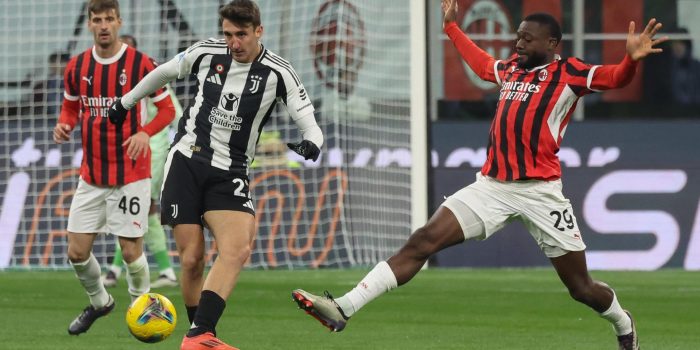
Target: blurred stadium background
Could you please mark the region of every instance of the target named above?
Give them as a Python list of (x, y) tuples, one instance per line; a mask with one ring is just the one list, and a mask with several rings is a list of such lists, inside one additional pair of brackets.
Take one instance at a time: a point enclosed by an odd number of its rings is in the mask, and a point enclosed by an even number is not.
[[(495, 86), (476, 81), (441, 30), (439, 0), (258, 0), (263, 17), (265, 46), (292, 61), (316, 105), (318, 119), (327, 140), (320, 163), (301, 162), (280, 145), (298, 135), (282, 109), (271, 121), (251, 177), (257, 205), (259, 234), (249, 265), (250, 269), (330, 269), (317, 272), (253, 272), (241, 282), (241, 302), (231, 301), (255, 326), (281, 329), (291, 322), (296, 325), (259, 348), (283, 348), (276, 341), (288, 341), (292, 348), (420, 348), (541, 349), (554, 348), (601, 349), (612, 339), (587, 339), (591, 332), (607, 332), (607, 325), (595, 319), (575, 333), (580, 324), (565, 317), (595, 316), (570, 300), (552, 272), (538, 269), (550, 265), (523, 227), (515, 224), (486, 241), (455, 246), (431, 258), (430, 267), (503, 268), (503, 280), (478, 270), (429, 271), (397, 299), (411, 305), (447, 295), (486, 301), (511, 297), (544, 306), (552, 299), (531, 296), (538, 290), (556, 295), (566, 311), (561, 321), (551, 321), (547, 312), (519, 315), (520, 303), (502, 303), (480, 312), (506, 315), (505, 334), (483, 332), (492, 323), (483, 323), (479, 333), (467, 336), (473, 321), (466, 315), (445, 318), (422, 305), (407, 321), (396, 315), (404, 309), (397, 301), (382, 323), (354, 330), (388, 327), (399, 320), (414, 331), (393, 330), (394, 341), (368, 346), (358, 334), (326, 344), (320, 329), (301, 330), (296, 323), (315, 327), (300, 315), (267, 307), (257, 316), (255, 308), (288, 296), (288, 289), (299, 286), (344, 291), (364, 272), (347, 268), (364, 269), (389, 256), (440, 205), (443, 197), (470, 183), (485, 159), (487, 133), (497, 97)], [(638, 30), (653, 16), (664, 24), (663, 34), (670, 37), (663, 54), (645, 60), (632, 83), (624, 89), (584, 97), (559, 153), (563, 165), (565, 194), (570, 198), (588, 247), (589, 266), (595, 270), (615, 270), (602, 274), (642, 316), (656, 319), (640, 326), (655, 338), (650, 349), (689, 349), (700, 340), (686, 334), (699, 325), (698, 319), (669, 316), (698, 307), (698, 274), (700, 259), (700, 99), (700, 0), (459, 0), (459, 23), (483, 49), (502, 59), (512, 54), (514, 32), (523, 16), (540, 10), (554, 14), (563, 25), (562, 56), (574, 55), (592, 63), (617, 63), (623, 56), (628, 21), (635, 20)], [(36, 321), (42, 315), (24, 311), (51, 308), (52, 302), (35, 304), (32, 298), (53, 298), (52, 289), (65, 290), (71, 306), (51, 313), (58, 329), (46, 329), (49, 345), (62, 344), (67, 349), (124, 348), (132, 345), (90, 346), (63, 338), (64, 327), (85, 302), (67, 260), (65, 230), (68, 210), (81, 156), (80, 139), (58, 147), (49, 136), (58, 116), (62, 96), (61, 73), (67, 59), (93, 44), (86, 26), (85, 0), (0, 0), (0, 271), (0, 309)], [(198, 40), (219, 35), (215, 12), (223, 0), (120, 0), (124, 23), (120, 34), (134, 34), (141, 50), (162, 63)], [(556, 323), (567, 330), (553, 338), (552, 347), (537, 345), (537, 337), (520, 327), (531, 320), (536, 335)], [(94, 251), (103, 266), (109, 263), (115, 245), (111, 236), (100, 237)], [(20, 336), (22, 323), (3, 320), (0, 326), (14, 327), (7, 349), (29, 349)], [(115, 316), (100, 334), (119, 344), (132, 344), (126, 334), (108, 335), (122, 319)], [(192, 81), (179, 81), (175, 86), (181, 104), (188, 105)], [(259, 333), (230, 328), (252, 348)], [(447, 340), (410, 336), (417, 334), (449, 333)], [(177, 288), (166, 291), (184, 315)], [(451, 311), (447, 299), (428, 304)], [(314, 345), (290, 339), (296, 335), (313, 339)], [(495, 283), (492, 290), (473, 289), (480, 283)], [(452, 281), (463, 281), (460, 289), (443, 288)], [(521, 342), (503, 340), (512, 330)], [(568, 331), (573, 332), (576, 345), (567, 344)], [(35, 330), (53, 326), (32, 324)], [(128, 297), (120, 294), (123, 310)], [(475, 280), (462, 280), (473, 272)], [(478, 308), (464, 311), (480, 315)], [(664, 300), (650, 291), (669, 296)], [(382, 308), (370, 307), (368, 315)], [(526, 286), (519, 294), (511, 291)]]

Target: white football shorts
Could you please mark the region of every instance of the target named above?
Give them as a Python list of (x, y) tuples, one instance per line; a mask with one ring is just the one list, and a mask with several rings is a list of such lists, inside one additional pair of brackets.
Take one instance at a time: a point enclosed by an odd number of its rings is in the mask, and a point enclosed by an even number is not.
[(110, 233), (117, 236), (133, 238), (142, 237), (148, 229), (148, 215), (151, 201), (150, 194), (151, 181), (147, 178), (124, 185), (112, 187), (100, 187), (88, 184), (81, 177), (73, 197), (69, 214), (67, 231), (77, 233)]
[[(445, 200), (442, 205), (451, 210), (461, 225), (466, 239), (484, 240), (513, 220), (521, 220), (548, 258), (561, 256), (570, 251), (581, 251), (586, 248), (569, 200), (563, 196), (561, 180), (549, 181), (532, 180), (503, 182), (483, 175), (479, 172), (474, 183), (460, 190)], [(469, 221), (474, 221), (472, 211), (483, 221), (483, 225), (475, 225)]]

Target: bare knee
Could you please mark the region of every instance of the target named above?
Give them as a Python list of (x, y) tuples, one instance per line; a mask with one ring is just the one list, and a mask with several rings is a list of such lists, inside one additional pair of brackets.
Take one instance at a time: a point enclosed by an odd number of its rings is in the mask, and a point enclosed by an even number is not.
[(90, 251), (81, 251), (81, 250), (74, 247), (69, 246), (68, 252), (67, 254), (70, 261), (74, 263), (78, 263), (83, 262), (89, 259), (90, 255)]
[(224, 250), (220, 249), (217, 259), (221, 259), (226, 265), (235, 266), (242, 266), (247, 260), (251, 254), (251, 249), (249, 244), (245, 246), (237, 249), (232, 249)]
[(122, 254), (124, 261), (130, 264), (143, 255), (143, 251), (142, 240), (132, 240), (120, 239), (120, 242), (122, 250)]
[(134, 262), (135, 260), (139, 258), (141, 254), (137, 253), (135, 248), (131, 246), (123, 246), (122, 249), (122, 256), (125, 262), (130, 263)]
[(572, 298), (577, 301), (588, 305), (593, 300), (594, 292), (594, 288), (595, 286), (593, 282), (588, 282), (578, 283), (570, 287), (569, 288), (569, 293)]
[(180, 255), (180, 263), (182, 271), (190, 276), (195, 277), (199, 276), (203, 274), (204, 260), (204, 256), (203, 252), (182, 252)]

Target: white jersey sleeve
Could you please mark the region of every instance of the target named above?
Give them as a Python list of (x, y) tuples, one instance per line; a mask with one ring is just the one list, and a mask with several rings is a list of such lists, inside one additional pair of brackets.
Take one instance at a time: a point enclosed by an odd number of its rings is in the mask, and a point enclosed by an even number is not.
[(282, 102), (286, 105), (288, 112), (292, 118), (295, 121), (307, 115), (314, 113), (314, 107), (304, 87), (294, 69), (290, 65), (285, 69), (279, 70), (281, 76), (286, 90), (286, 96), (283, 96)]
[[(127, 109), (131, 109), (138, 101), (164, 86), (169, 82), (173, 80), (177, 77), (177, 68), (175, 60), (171, 60), (162, 65), (157, 66), (154, 70), (149, 73), (130, 91), (122, 97), (122, 104)], [(164, 93), (161, 98), (154, 100), (155, 102), (168, 96), (168, 94)]]
[(293, 120), (297, 125), (302, 133), (302, 138), (311, 141), (320, 148), (323, 143), (323, 135), (321, 130), (317, 124), (314, 115), (314, 107), (301, 81), (292, 66), (285, 61), (287, 67), (279, 71), (285, 87), (286, 96), (283, 96), (282, 101), (286, 106), (288, 112)]
[(174, 60), (177, 60), (178, 72), (178, 79), (182, 79), (191, 74), (197, 74), (198, 67), (200, 59), (203, 55), (208, 54), (224, 53), (229, 52), (224, 40), (211, 38), (209, 39), (200, 41), (192, 45), (185, 51), (181, 52), (175, 56)]

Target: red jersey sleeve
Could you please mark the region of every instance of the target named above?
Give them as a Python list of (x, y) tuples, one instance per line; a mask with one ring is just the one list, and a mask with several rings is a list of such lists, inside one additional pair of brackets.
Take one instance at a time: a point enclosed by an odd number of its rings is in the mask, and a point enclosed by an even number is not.
[(626, 54), (621, 62), (615, 65), (604, 65), (600, 66), (594, 71), (590, 86), (593, 90), (603, 90), (623, 87), (630, 83), (633, 78), (639, 62), (634, 61)]
[(462, 57), (473, 71), (483, 80), (501, 84), (501, 79), (496, 73), (495, 68), (496, 60), (486, 52), (480, 48), (459, 28), (454, 21), (445, 26), (444, 30)]
[(176, 112), (173, 102), (169, 94), (167, 94), (166, 98), (158, 101), (154, 102), (154, 104), (157, 108), (158, 112), (154, 117), (148, 124), (143, 127), (143, 131), (145, 131), (149, 136), (153, 136), (162, 130), (174, 120)]
[(567, 83), (574, 91), (576, 95), (581, 96), (594, 92), (611, 89), (624, 87), (632, 80), (636, 71), (637, 64), (626, 54), (621, 63), (614, 65), (592, 65), (584, 62), (577, 58), (568, 58), (566, 62)]
[(61, 111), (58, 122), (61, 123), (67, 124), (74, 128), (79, 119), (80, 102), (79, 99), (79, 80), (75, 79), (80, 74), (76, 70), (76, 57), (73, 57), (68, 63), (64, 72), (64, 86), (65, 88), (63, 101)]

